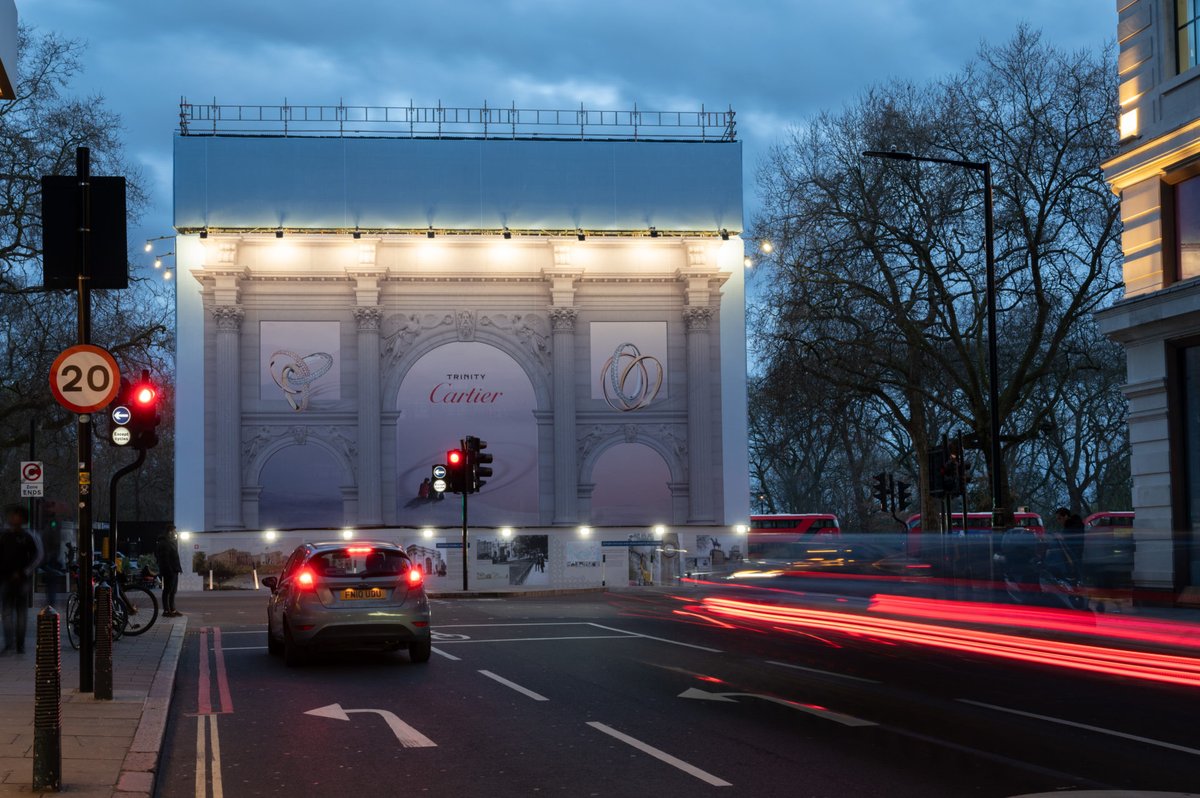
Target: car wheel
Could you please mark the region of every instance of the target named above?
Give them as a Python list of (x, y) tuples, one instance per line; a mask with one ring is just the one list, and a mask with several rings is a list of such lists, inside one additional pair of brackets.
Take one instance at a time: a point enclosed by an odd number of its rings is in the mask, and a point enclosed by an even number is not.
[(286, 620), (284, 620), (283, 625), (284, 635), (283, 648), (283, 652), (285, 664), (289, 667), (297, 667), (303, 665), (305, 658), (303, 649), (295, 642), (288, 628)]
[(410, 660), (414, 663), (423, 663), (428, 662), (431, 656), (432, 648), (432, 640), (427, 638), (423, 641), (414, 642), (409, 644), (409, 654)]

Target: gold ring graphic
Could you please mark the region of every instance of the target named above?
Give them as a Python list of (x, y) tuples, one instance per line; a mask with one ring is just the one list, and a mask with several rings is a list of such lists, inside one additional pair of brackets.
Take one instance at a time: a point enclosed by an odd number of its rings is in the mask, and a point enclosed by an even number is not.
[(664, 380), (664, 368), (656, 357), (642, 354), (636, 345), (627, 342), (619, 345), (601, 369), (600, 377), (603, 395), (610, 407), (621, 412), (628, 412), (646, 407), (657, 398)]

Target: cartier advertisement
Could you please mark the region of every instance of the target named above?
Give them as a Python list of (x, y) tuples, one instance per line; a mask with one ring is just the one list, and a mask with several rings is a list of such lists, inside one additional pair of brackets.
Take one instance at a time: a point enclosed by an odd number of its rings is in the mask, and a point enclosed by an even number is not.
[(429, 481), (432, 465), (445, 462), (447, 450), (456, 449), (464, 436), (476, 436), (487, 442), (487, 452), (494, 456), (493, 473), (480, 492), (470, 497), (470, 521), (483, 525), (518, 525), (538, 522), (538, 505), (536, 400), (530, 380), (517, 362), (499, 349), (479, 342), (453, 342), (434, 349), (416, 362), (404, 377), (397, 399), (397, 520), (401, 525), (451, 524), (461, 519), (461, 497), (435, 493)]

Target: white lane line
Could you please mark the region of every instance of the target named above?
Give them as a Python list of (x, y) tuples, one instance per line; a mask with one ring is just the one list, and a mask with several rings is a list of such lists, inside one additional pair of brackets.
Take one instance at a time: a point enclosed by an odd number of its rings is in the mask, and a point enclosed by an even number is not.
[(773, 660), (766, 660), (768, 664), (829, 676), (866, 683), (875, 684), (881, 684), (881, 681), (835, 672)]
[(217, 715), (213, 714), (208, 716), (210, 720), (212, 762), (212, 798), (223, 798), (223, 787), (221, 771), (221, 759)]
[(594, 623), (589, 623), (591, 626), (609, 631), (620, 632), (627, 635), (690, 648), (705, 651), (712, 653), (723, 653), (723, 651), (718, 649), (687, 643), (619, 629)]
[(549, 699), (542, 695), (515, 683), (488, 670), (479, 670), (478, 672), (483, 675), (524, 695), (536, 701), (548, 701)]
[(265, 626), (259, 629), (255, 630), (227, 631), (222, 630), (223, 635), (227, 636), (232, 635), (252, 634), (257, 635), (262, 635), (265, 630)]
[(679, 759), (661, 750), (599, 722), (588, 722), (587, 725), (650, 755), (684, 772), (713, 786), (732, 786), (730, 782), (724, 780)]
[(1130, 740), (1154, 746), (1181, 752), (1200, 757), (1200, 750), (1171, 743), (1077, 722), (1004, 707), (963, 698), (958, 698), (959, 702), (1003, 712), (1073, 727)]
[(437, 629), (454, 628), (472, 628), (495, 627), (512, 627), (535, 626), (573, 626), (592, 625), (588, 622), (525, 622), (523, 623), (498, 623), (476, 624), (438, 624)]
[(195, 798), (207, 798), (207, 764), (205, 715), (197, 715), (197, 730), (195, 772)]
[(547, 637), (517, 638), (485, 639), (455, 640), (438, 640), (439, 645), (487, 643), (500, 642), (519, 642), (542, 641), (569, 640), (627, 639), (641, 637), (641, 635), (622, 634), (620, 635), (599, 635), (577, 636)]
[(435, 647), (431, 648), (431, 650), (434, 653), (440, 656), (453, 661), (461, 661), (461, 658), (450, 654)]

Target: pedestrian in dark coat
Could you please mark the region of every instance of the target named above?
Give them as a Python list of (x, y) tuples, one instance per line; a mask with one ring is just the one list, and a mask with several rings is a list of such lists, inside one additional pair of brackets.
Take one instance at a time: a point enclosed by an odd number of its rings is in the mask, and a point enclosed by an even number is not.
[(163, 581), (162, 593), (164, 612), (164, 617), (179, 617), (183, 614), (176, 610), (175, 602), (179, 579), (182, 569), (178, 549), (178, 534), (173, 526), (164, 533), (160, 534), (156, 542), (155, 553), (160, 575)]
[(29, 516), (22, 505), (11, 505), (5, 509), (5, 529), (0, 535), (0, 614), (2, 618), (4, 641), (3, 654), (15, 649), (16, 653), (24, 653), (27, 624), (28, 589), (40, 561), (40, 544), (25, 527)]

